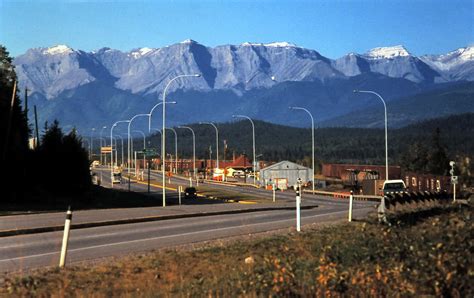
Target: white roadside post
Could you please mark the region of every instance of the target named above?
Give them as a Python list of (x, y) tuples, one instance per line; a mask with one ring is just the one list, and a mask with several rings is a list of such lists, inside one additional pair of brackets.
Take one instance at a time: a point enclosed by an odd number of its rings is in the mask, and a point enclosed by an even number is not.
[(456, 192), (457, 176), (454, 176), (454, 169), (455, 163), (454, 161), (450, 161), (449, 163), (451, 167), (450, 171), (449, 171), (451, 178), (451, 183), (453, 186), (453, 202), (456, 202)]
[(72, 212), (70, 207), (69, 205), (66, 215), (65, 225), (64, 230), (62, 244), (60, 258), (59, 266), (60, 268), (64, 268), (66, 259), (69, 234), (72, 217)]
[(352, 215), (353, 199), (353, 192), (351, 189), (350, 193), (349, 202), (349, 208), (348, 221), (351, 222), (352, 220)]
[(300, 214), (301, 196), (300, 192), (301, 190), (301, 178), (298, 178), (297, 180), (296, 193), (296, 228), (299, 233), (301, 230), (301, 218)]
[(274, 184), (272, 184), (273, 199), (273, 202), (277, 201), (276, 200), (276, 185)]
[(181, 199), (182, 187), (180, 184), (178, 187), (178, 191), (179, 205), (181, 205)]
[(189, 177), (189, 178), (190, 187), (194, 186), (192, 184), (192, 177)]

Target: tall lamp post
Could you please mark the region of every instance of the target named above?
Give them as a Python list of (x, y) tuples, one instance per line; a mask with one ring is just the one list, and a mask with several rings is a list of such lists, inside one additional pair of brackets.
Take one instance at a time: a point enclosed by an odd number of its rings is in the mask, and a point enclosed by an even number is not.
[(167, 90), (169, 87), (171, 83), (180, 78), (187, 77), (199, 77), (202, 75), (198, 74), (193, 74), (191, 75), (180, 75), (175, 77), (168, 82), (164, 90), (163, 95), (162, 104), (163, 102), (162, 117), (162, 132), (163, 130), (162, 139), (162, 155), (161, 153), (162, 159), (162, 184), (163, 188), (162, 191), (162, 195), (163, 207), (167, 206), (166, 205), (166, 186), (165, 188), (166, 179), (165, 174), (164, 159), (166, 156), (165, 137), (166, 119), (165, 117), (166, 113), (166, 96)]
[(248, 119), (251, 123), (252, 127), (252, 131), (253, 151), (253, 178), (254, 186), (256, 183), (256, 160), (255, 137), (255, 128), (253, 120), (249, 117), (244, 115), (232, 115), (233, 118), (243, 118)]
[(190, 127), (186, 126), (178, 126), (178, 128), (186, 129), (190, 130), (192, 134), (193, 144), (193, 169), (194, 179), (197, 179), (196, 168), (195, 148), (195, 134), (194, 130)]
[[(123, 164), (124, 158), (124, 144), (122, 136), (118, 135), (115, 136), (119, 138), (120, 138), (121, 142), (121, 165)], [(116, 152), (116, 160), (115, 165), (118, 166), (118, 152)]]
[[(140, 133), (143, 137), (143, 149), (146, 149), (146, 136), (144, 132), (140, 130), (133, 130), (132, 132)], [(146, 166), (145, 154), (143, 154), (143, 168), (147, 167)], [(151, 115), (148, 117), (151, 118)], [(133, 145), (133, 142), (132, 143)]]
[(128, 166), (128, 174), (129, 178), (128, 189), (130, 192), (131, 188), (131, 183), (130, 178), (131, 180), (130, 173), (130, 151), (131, 133), (131, 125), (133, 121), (134, 120), (139, 117), (143, 117), (145, 116), (149, 117), (151, 115), (149, 114), (137, 114), (130, 119), (128, 123), (128, 128), (127, 132), (128, 138), (128, 150), (127, 154)]
[(92, 133), (91, 131), (90, 142), (90, 158), (91, 162), (92, 160), (93, 156), (92, 158), (93, 152), (92, 154), (93, 146), (93, 134), (96, 129), (94, 128), (91, 129)]
[(296, 110), (301, 110), (306, 112), (310, 116), (312, 125), (312, 179), (311, 177), (312, 185), (312, 189), (314, 195), (315, 187), (314, 173), (315, 169), (315, 161), (314, 154), (315, 156), (314, 149), (315, 145), (314, 144), (314, 119), (310, 111), (305, 108), (301, 107), (296, 107), (292, 106), (294, 107), (289, 107), (289, 109)]
[(386, 103), (382, 96), (376, 92), (372, 91), (364, 90), (355, 90), (352, 92), (357, 93), (366, 93), (376, 95), (382, 102), (384, 107), (385, 123), (385, 150), (386, 168), (385, 179), (387, 180), (389, 179), (388, 172), (388, 145), (387, 120), (387, 112)]
[[(159, 106), (163, 104), (163, 102), (159, 102), (159, 103), (152, 107), (152, 110), (151, 108), (149, 115), (150, 113), (149, 120), (149, 132), (151, 132), (151, 121), (154, 110)], [(177, 102), (175, 101), (169, 101), (165, 103), (169, 104), (177, 104)]]
[(218, 129), (215, 124), (214, 124), (210, 122), (199, 122), (199, 124), (205, 124), (213, 126), (216, 132), (216, 167), (218, 170), (219, 166), (219, 141), (218, 136), (219, 138)]
[[(102, 143), (103, 145), (102, 140), (102, 134), (103, 130), (107, 128), (107, 126), (103, 126), (101, 129), (99, 137), (100, 137), (100, 144), (101, 148), (103, 146)], [(100, 147), (100, 162), (102, 166), (103, 161), (102, 152)]]
[[(112, 149), (111, 154), (111, 186), (113, 189), (113, 129), (120, 123), (128, 123), (131, 121), (127, 120), (116, 121), (111, 127), (110, 132), (110, 141)], [(123, 142), (122, 144), (122, 149), (123, 147)]]
[(175, 138), (175, 168), (176, 174), (178, 171), (178, 144), (177, 133), (175, 129), (170, 127), (166, 129), (173, 131)]

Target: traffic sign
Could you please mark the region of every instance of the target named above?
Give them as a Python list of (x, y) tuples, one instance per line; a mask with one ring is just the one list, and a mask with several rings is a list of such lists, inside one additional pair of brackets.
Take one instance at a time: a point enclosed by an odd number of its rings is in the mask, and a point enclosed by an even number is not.
[(157, 149), (151, 148), (147, 149), (142, 150), (142, 153), (147, 156), (153, 156), (158, 154), (156, 150)]
[(112, 147), (110, 146), (102, 146), (101, 149), (101, 153), (111, 153), (112, 151)]
[(451, 183), (454, 184), (458, 184), (458, 176), (452, 176), (451, 179)]

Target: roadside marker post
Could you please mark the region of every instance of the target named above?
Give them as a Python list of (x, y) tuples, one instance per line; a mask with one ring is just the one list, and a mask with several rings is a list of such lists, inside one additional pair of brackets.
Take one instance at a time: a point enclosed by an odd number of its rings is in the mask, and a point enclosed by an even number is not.
[(62, 243), (60, 259), (59, 268), (64, 268), (65, 266), (65, 262), (67, 253), (67, 249), (69, 236), (70, 227), (72, 218), (72, 212), (70, 206), (69, 206), (67, 211), (66, 216), (64, 231)]
[(449, 163), (451, 167), (450, 171), (449, 171), (451, 178), (451, 183), (453, 186), (453, 202), (456, 202), (456, 185), (458, 182), (458, 177), (456, 176), (454, 176), (454, 169), (455, 163), (454, 161), (450, 161)]
[(301, 218), (300, 214), (301, 196), (300, 192), (301, 188), (301, 178), (298, 178), (297, 182), (296, 191), (296, 228), (299, 233), (301, 230)]
[(272, 184), (273, 199), (273, 202), (277, 201), (276, 200), (276, 185), (274, 184)]
[(350, 193), (349, 202), (349, 208), (348, 221), (351, 222), (352, 220), (352, 215), (353, 199), (353, 192), (351, 189)]
[(150, 192), (150, 170), (151, 172), (150, 160), (148, 160), (148, 177), (147, 190), (149, 194)]
[(178, 186), (178, 191), (179, 205), (181, 205), (181, 200), (182, 186), (180, 186), (182, 185)]
[(189, 178), (190, 187), (194, 186), (192, 184), (192, 177), (189, 177)]

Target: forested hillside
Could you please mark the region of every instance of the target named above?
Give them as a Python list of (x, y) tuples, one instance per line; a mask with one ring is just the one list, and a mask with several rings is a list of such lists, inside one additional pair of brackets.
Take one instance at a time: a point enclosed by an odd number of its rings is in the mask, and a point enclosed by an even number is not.
[[(437, 129), (439, 129), (439, 145), (446, 150), (447, 158), (456, 159), (474, 156), (474, 113), (464, 114), (431, 120), (398, 129), (389, 129), (388, 134), (389, 160), (390, 164), (401, 164), (402, 155), (407, 153), (415, 144), (420, 144), (428, 149), (433, 147)], [(343, 163), (385, 164), (384, 140), (384, 129), (343, 128), (317, 128), (315, 132), (315, 154), (318, 162)], [(311, 130), (272, 124), (260, 121), (255, 121), (256, 155), (262, 154), (259, 160), (269, 160), (273, 161), (286, 160), (299, 161), (309, 166), (311, 159)], [(221, 159), (226, 151), (227, 160), (231, 158), (233, 153), (238, 154), (245, 153), (252, 157), (252, 131), (250, 122), (246, 120), (232, 123), (217, 124), (219, 131), (219, 153)], [(213, 159), (215, 155), (215, 131), (210, 125), (189, 125), (196, 131), (196, 147), (197, 155), (201, 158), (209, 158), (209, 146), (212, 146)], [(178, 135), (178, 152), (180, 156), (190, 157), (192, 153), (192, 139), (189, 130), (177, 129)], [(168, 144), (167, 151), (174, 152), (174, 135), (169, 131), (167, 135)], [(151, 138), (150, 146), (158, 148), (159, 140), (159, 135)], [(136, 139), (136, 147), (141, 145), (140, 139)], [(224, 151), (224, 139), (228, 149)]]

